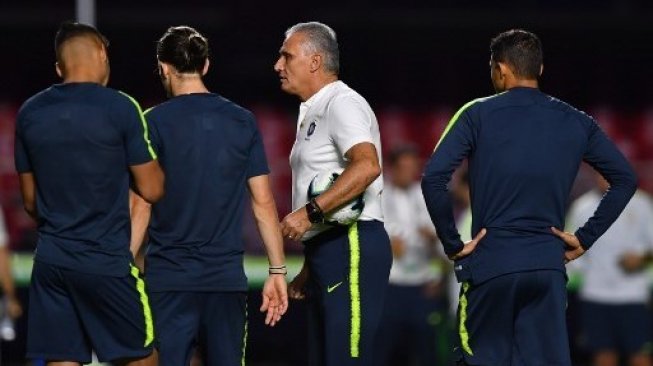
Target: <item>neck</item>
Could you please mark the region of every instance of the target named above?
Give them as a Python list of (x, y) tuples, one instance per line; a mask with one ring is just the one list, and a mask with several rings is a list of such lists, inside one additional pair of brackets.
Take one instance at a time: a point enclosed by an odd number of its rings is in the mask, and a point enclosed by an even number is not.
[(327, 85), (338, 80), (338, 75), (328, 74), (330, 75), (324, 75), (321, 77), (315, 78), (311, 84), (307, 88), (306, 92), (301, 94), (299, 97), (303, 102), (309, 99)]
[(209, 93), (201, 78), (198, 74), (182, 74), (181, 76), (175, 77), (172, 81), (172, 95), (175, 96), (187, 94), (204, 93)]
[(538, 88), (539, 84), (537, 80), (527, 79), (514, 79), (509, 82), (506, 82), (506, 90), (513, 88), (519, 87)]
[(104, 85), (102, 78), (97, 75), (97, 73), (89, 70), (78, 70), (71, 72), (66, 72), (63, 78), (63, 83), (94, 83)]

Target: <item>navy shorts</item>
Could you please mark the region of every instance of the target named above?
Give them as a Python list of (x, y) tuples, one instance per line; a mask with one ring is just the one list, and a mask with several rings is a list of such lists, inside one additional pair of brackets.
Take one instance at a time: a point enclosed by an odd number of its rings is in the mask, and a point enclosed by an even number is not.
[(623, 304), (615, 305), (584, 301), (581, 305), (581, 322), (583, 339), (588, 350), (594, 353), (601, 351), (609, 351), (622, 352), (628, 355), (651, 353), (651, 314), (646, 304)]
[(82, 273), (35, 261), (29, 291), (28, 329), (27, 340), (27, 357), (49, 361), (74, 361), (82, 363), (91, 363), (91, 353), (93, 349), (101, 362), (129, 358), (143, 358), (152, 353), (154, 333), (148, 300), (143, 283), (136, 267), (132, 267), (131, 273), (121, 277)]
[(151, 292), (150, 296), (157, 333), (157, 348), (159, 352), (159, 366), (171, 366), (188, 365), (195, 347), (199, 347), (204, 364), (222, 366), (240, 366), (244, 364), (247, 324), (246, 293), (242, 292)]
[(334, 228), (305, 242), (304, 254), (309, 271), (309, 282), (306, 289), (307, 295), (309, 319), (308, 325), (309, 331), (309, 366), (326, 366), (373, 365), (373, 355), (376, 349), (374, 340), (382, 315), (392, 257), (389, 239), (382, 223), (377, 221), (360, 221), (350, 226)]
[(565, 313), (567, 298), (565, 273), (553, 270), (539, 270), (506, 274), (476, 285), (468, 283), (462, 284), (459, 302), (455, 356), (457, 363), (466, 365), (517, 366), (571, 366)]

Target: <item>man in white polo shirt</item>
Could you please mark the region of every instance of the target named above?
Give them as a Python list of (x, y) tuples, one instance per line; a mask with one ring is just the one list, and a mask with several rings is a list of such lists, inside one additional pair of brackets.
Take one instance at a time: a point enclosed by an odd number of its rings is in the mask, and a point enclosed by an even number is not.
[[(282, 91), (298, 96), (301, 101), (296, 138), (290, 158), (293, 175), (293, 212), (284, 218), (281, 224), (284, 237), (304, 242), (305, 265), (289, 289), (290, 296), (298, 299), (307, 298), (309, 305), (309, 365), (329, 366), (372, 365), (373, 343), (381, 316), (392, 258), (389, 239), (383, 225), (380, 134), (376, 117), (365, 99), (338, 79), (339, 53), (335, 32), (323, 23), (312, 22), (297, 24), (287, 30), (279, 58), (274, 67), (280, 78)], [(364, 198), (364, 209), (358, 221), (348, 226), (325, 224), (323, 216), (362, 194)], [(316, 198), (309, 200), (307, 192), (310, 182), (319, 172), (345, 169), (332, 186)]]
[[(581, 301), (581, 326), (587, 348), (593, 355), (593, 366), (618, 366), (620, 356), (628, 357), (630, 366), (651, 366), (650, 356), (652, 350), (651, 323), (651, 316), (647, 305), (650, 298), (650, 287), (651, 283), (647, 270), (653, 250), (653, 208), (650, 196), (638, 190), (617, 220), (584, 256), (568, 264), (569, 271), (581, 271), (583, 279), (579, 294)], [(575, 201), (570, 209), (567, 221), (568, 226), (574, 228), (583, 224), (595, 211), (603, 195), (609, 188), (607, 181), (597, 175), (598, 187), (584, 194)]]

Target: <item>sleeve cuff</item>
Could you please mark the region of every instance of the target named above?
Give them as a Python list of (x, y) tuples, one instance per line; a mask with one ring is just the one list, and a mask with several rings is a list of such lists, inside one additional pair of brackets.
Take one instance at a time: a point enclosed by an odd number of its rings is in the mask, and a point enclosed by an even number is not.
[(445, 248), (445, 254), (449, 257), (450, 257), (460, 252), (464, 248), (464, 244), (463, 242), (459, 240), (458, 242), (453, 245), (446, 245)]
[(587, 251), (591, 247), (594, 242), (589, 238), (588, 238), (582, 233), (580, 229), (574, 233), (574, 234), (579, 241), (582, 248)]

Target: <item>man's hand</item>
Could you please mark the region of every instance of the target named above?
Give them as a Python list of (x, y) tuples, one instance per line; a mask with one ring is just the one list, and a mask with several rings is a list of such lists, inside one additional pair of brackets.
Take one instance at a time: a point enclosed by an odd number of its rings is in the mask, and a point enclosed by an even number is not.
[(286, 280), (284, 275), (278, 274), (271, 274), (266, 280), (262, 292), (262, 304), (260, 310), (262, 312), (267, 312), (265, 320), (265, 324), (274, 327), (276, 324), (286, 312), (288, 307), (288, 297)]
[(463, 258), (467, 256), (473, 252), (480, 241), (486, 234), (487, 231), (484, 227), (473, 239), (465, 243), (463, 249), (455, 255), (449, 257), (450, 259), (455, 261)]
[(574, 234), (566, 232), (561, 231), (554, 227), (551, 227), (552, 232), (561, 239), (563, 240), (566, 245), (564, 257), (565, 257), (565, 264), (578, 258), (586, 252), (581, 245), (579, 240)]
[(304, 266), (300, 272), (291, 282), (288, 289), (290, 298), (296, 300), (301, 300), (305, 299), (305, 291), (304, 289), (309, 276), (308, 271), (305, 266)]
[(304, 234), (312, 225), (308, 218), (306, 210), (304, 206), (303, 206), (289, 214), (282, 220), (281, 224), (281, 228), (283, 237), (293, 240), (300, 240)]

